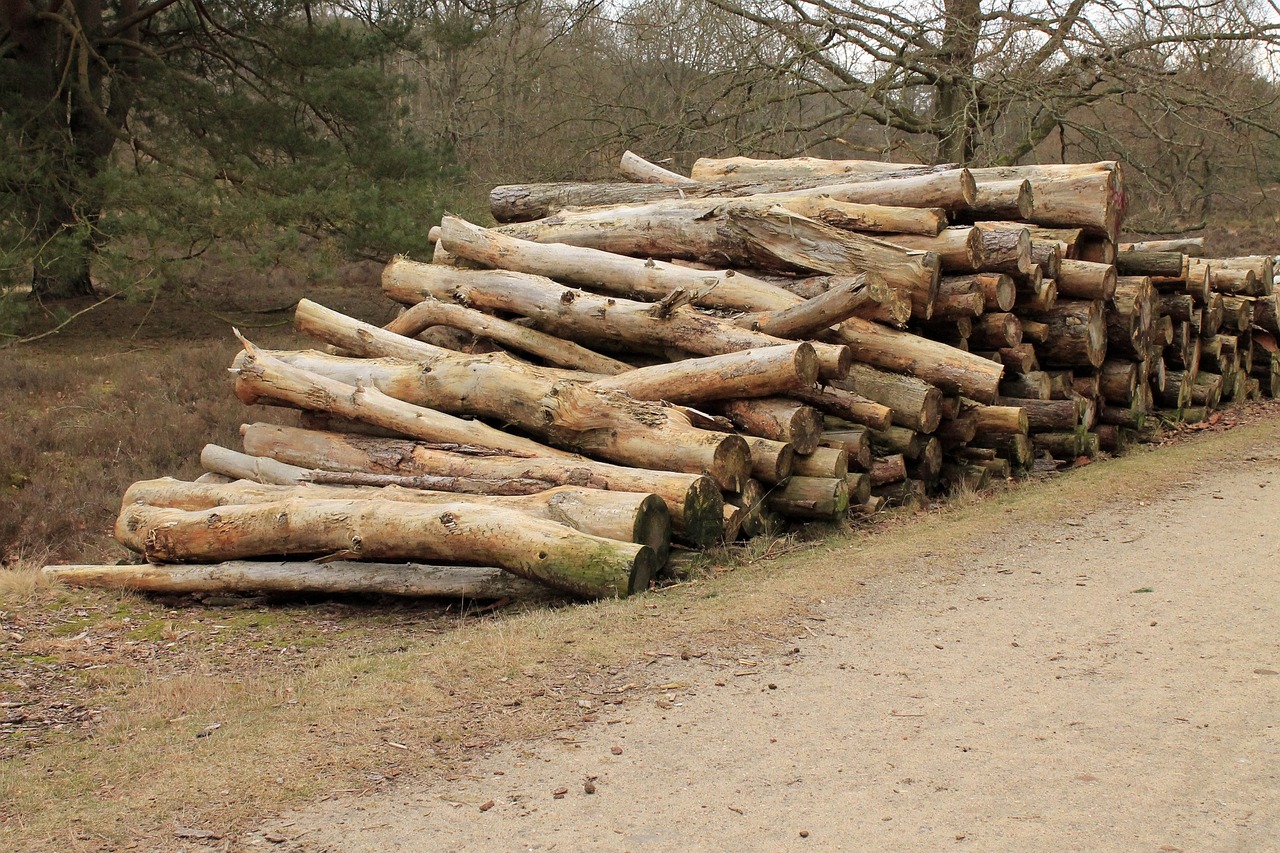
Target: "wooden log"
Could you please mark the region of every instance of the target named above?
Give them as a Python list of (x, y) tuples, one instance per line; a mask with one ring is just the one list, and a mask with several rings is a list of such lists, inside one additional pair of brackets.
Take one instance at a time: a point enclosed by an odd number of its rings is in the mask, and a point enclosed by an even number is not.
[(1257, 297), (1253, 303), (1253, 312), (1252, 324), (1274, 335), (1280, 335), (1280, 311), (1277, 307), (1277, 297), (1273, 295)]
[[(266, 424), (251, 424), (240, 428), (247, 453), (318, 471), (466, 479), (475, 484), (487, 479), (499, 483), (529, 479), (552, 485), (571, 485), (614, 491), (658, 494), (667, 505), (676, 531), (701, 548), (718, 541), (723, 531), (723, 500), (718, 486), (709, 476), (629, 468), (581, 459), (557, 460), (498, 457), (471, 457), (439, 450), (417, 442), (328, 433)], [(426, 487), (441, 489), (440, 484)]]
[(1165, 252), (1128, 250), (1119, 252), (1116, 261), (1117, 272), (1122, 275), (1156, 276), (1172, 278), (1184, 276), (1186, 261), (1182, 252)]
[(407, 337), (416, 337), (430, 327), (447, 326), (489, 339), (505, 347), (535, 356), (554, 366), (581, 370), (602, 375), (618, 374), (631, 369), (629, 364), (600, 354), (572, 342), (465, 307), (431, 298), (427, 298), (412, 306), (384, 327), (387, 331)]
[(852, 423), (863, 425), (871, 428), (882, 429), (891, 422), (892, 412), (890, 408), (861, 395), (838, 387), (827, 385), (819, 385), (789, 392), (788, 396), (814, 408), (821, 412), (841, 418)]
[[(867, 301), (855, 309), (854, 316), (885, 323), (897, 327), (903, 327), (911, 316), (911, 300), (896, 291), (878, 286), (873, 290), (878, 301)], [(859, 276), (829, 275), (820, 275), (799, 277), (777, 276), (761, 273), (760, 278), (805, 299), (811, 299), (844, 285)]]
[(622, 391), (637, 400), (664, 400), (675, 403), (698, 403), (706, 400), (771, 396), (814, 385), (818, 374), (817, 357), (809, 343), (803, 343), (747, 350), (722, 355), (687, 359), (668, 364), (635, 369), (623, 374), (593, 381), (588, 387), (601, 390)]
[(1020, 434), (1010, 435), (988, 434), (990, 435), (977, 435), (973, 440), (973, 445), (994, 448), (1002, 457), (1010, 460), (1012, 467), (1018, 470), (1027, 470), (1032, 466), (1035, 456), (1033, 443), (1029, 436)]
[(870, 475), (864, 472), (858, 472), (847, 475), (845, 479), (850, 499), (850, 508), (865, 504), (872, 498), (871, 491)]
[(1066, 432), (1044, 432), (1033, 434), (1032, 438), (1037, 454), (1047, 453), (1055, 459), (1071, 461), (1085, 454), (1086, 447), (1084, 433), (1076, 430)]
[[(404, 435), (429, 441), (502, 450), (518, 455), (567, 459), (569, 455), (536, 442), (504, 432), (475, 421), (469, 421), (394, 398), (375, 388), (350, 384), (295, 367), (274, 356), (258, 350), (246, 341), (246, 351), (236, 360), (236, 393), (244, 401), (278, 403), (324, 411), (376, 425)], [(315, 353), (316, 358), (338, 358)]]
[(1024, 373), (1034, 371), (1039, 369), (1038, 357), (1032, 344), (1024, 343), (1014, 347), (1004, 347), (993, 352), (993, 359), (1004, 365), (1011, 371)]
[(981, 271), (1014, 274), (1026, 274), (1030, 272), (1033, 264), (1031, 253), (1031, 241), (1029, 232), (1024, 228), (1011, 229), (984, 224), (979, 226), (983, 242)]
[[(801, 299), (772, 284), (733, 270), (699, 270), (658, 260), (635, 258), (593, 248), (557, 243), (541, 243), (482, 228), (457, 217), (445, 216), (441, 223), (441, 239), (455, 255), (489, 267), (543, 276), (598, 292), (657, 302), (680, 290), (694, 306), (755, 312), (783, 310), (801, 304)], [(397, 259), (389, 265), (384, 277), (415, 268), (400, 265)]]
[(1000, 349), (1019, 346), (1022, 342), (1022, 328), (1018, 317), (1011, 313), (992, 312), (984, 314), (974, 319), (971, 333), (969, 337), (970, 345), (977, 349)]
[(1013, 278), (1003, 273), (976, 273), (971, 275), (953, 276), (944, 276), (940, 283), (940, 292), (957, 292), (967, 287), (971, 287), (982, 295), (984, 311), (1008, 312), (1014, 306), (1017, 293)]
[[(846, 428), (823, 430), (820, 446), (837, 448), (845, 451), (851, 467), (866, 469), (871, 463), (872, 431), (865, 427), (850, 425)], [(895, 429), (891, 425), (890, 430)]]
[(944, 451), (952, 451), (973, 441), (977, 434), (977, 420), (971, 408), (965, 408), (952, 418), (943, 418), (938, 428), (934, 434), (940, 442)]
[(913, 460), (918, 458), (926, 437), (913, 430), (898, 426), (891, 426), (883, 430), (869, 432), (870, 444), (882, 455), (901, 454), (904, 458)]
[(868, 365), (855, 363), (844, 379), (835, 381), (835, 386), (872, 400), (888, 408), (893, 423), (927, 434), (935, 429), (941, 417), (940, 408), (942, 393), (937, 387), (915, 377), (884, 371)]
[(981, 402), (993, 402), (1004, 366), (940, 343), (859, 319), (854, 318), (843, 322), (832, 338), (849, 345), (855, 353), (858, 361), (888, 371), (910, 374), (941, 389), (945, 393), (961, 394)]
[(774, 512), (787, 517), (818, 520), (837, 520), (843, 517), (849, 506), (849, 489), (845, 478), (836, 479), (793, 476), (782, 486), (769, 492), (766, 498), (766, 506)]
[[(680, 410), (576, 382), (560, 380), (559, 375), (498, 354), (471, 356), (439, 350), (413, 362), (378, 358), (349, 359), (316, 353), (276, 353), (274, 359), (363, 392), (373, 390), (434, 412), (439, 409), (492, 418), (517, 425), (553, 445), (627, 466), (709, 474), (725, 489), (736, 490), (747, 477), (749, 461), (745, 444), (729, 436), (696, 428)], [(402, 344), (381, 339), (392, 335), (303, 300), (295, 314), (299, 327), (317, 337), (369, 356), (405, 352)], [(249, 369), (249, 359), (238, 359), (237, 396), (246, 403), (278, 400), (278, 381), (266, 384)], [(297, 405), (314, 405), (308, 397), (295, 395), (285, 401)], [(405, 435), (424, 437), (401, 429)]]
[(1058, 274), (1055, 279), (1058, 296), (1075, 299), (1110, 301), (1114, 297), (1117, 281), (1117, 271), (1115, 266), (1068, 259), (1060, 262)]
[(957, 210), (971, 205), (977, 193), (971, 173), (965, 168), (942, 171), (907, 173), (898, 172), (869, 176), (813, 176), (771, 181), (723, 181), (660, 185), (628, 183), (566, 183), (499, 186), (490, 191), (490, 211), (497, 222), (522, 222), (541, 219), (567, 209), (649, 204), (690, 199), (725, 199), (755, 196), (773, 204), (806, 197), (825, 197), (839, 202)]
[(1036, 352), (1043, 363), (1055, 366), (1100, 366), (1105, 358), (1107, 341), (1103, 304), (1097, 301), (1059, 300), (1052, 310), (1032, 314), (1033, 319), (1047, 324), (1050, 328), (1046, 343), (1037, 345)]
[(1012, 179), (1008, 180), (989, 180), (977, 182), (975, 202), (964, 212), (964, 216), (978, 219), (1021, 220), (1029, 219), (1034, 210), (1034, 196), (1032, 183), (1024, 179)]
[(1033, 264), (1040, 267), (1043, 278), (1056, 279), (1060, 271), (1062, 259), (1065, 253), (1064, 245), (1056, 241), (1031, 238), (1031, 257)]
[(1126, 209), (1123, 175), (1119, 162), (1109, 161), (1105, 163), (991, 167), (971, 170), (976, 182), (1025, 179), (1031, 181), (1034, 200), (1033, 210), (1027, 221), (1042, 225), (1084, 227), (1113, 241), (1117, 239)]
[(1178, 322), (1185, 322), (1189, 320), (1193, 311), (1196, 310), (1194, 301), (1190, 294), (1160, 293), (1158, 309), (1161, 314), (1166, 315)]
[(1171, 370), (1166, 372), (1166, 386), (1164, 390), (1154, 394), (1156, 400), (1165, 408), (1181, 409), (1192, 404), (1193, 390), (1195, 386), (1195, 375), (1189, 371)]
[(941, 280), (938, 296), (934, 303), (932, 320), (953, 320), (962, 317), (978, 317), (985, 311), (985, 295), (978, 291), (976, 282), (968, 278), (945, 277)]
[(1253, 307), (1254, 297), (1227, 296), (1223, 295), (1224, 315), (1223, 326), (1235, 332), (1243, 332), (1252, 325), (1254, 309)]
[(710, 407), (715, 412), (729, 419), (736, 428), (749, 435), (790, 443), (798, 454), (811, 453), (818, 446), (823, 428), (822, 416), (817, 410), (794, 400), (779, 398), (754, 398), (720, 402)]
[(963, 463), (949, 462), (943, 465), (942, 475), (943, 479), (953, 491), (980, 491), (986, 488), (990, 483), (991, 474), (989, 469), (983, 466), (972, 463)]
[[(785, 345), (789, 341), (739, 327), (730, 321), (703, 314), (685, 305), (657, 311), (654, 305), (570, 289), (540, 276), (495, 270), (468, 270), (419, 264), (402, 260), (394, 261), (383, 274), (383, 292), (400, 303), (412, 304), (423, 298), (430, 297), (467, 304), (486, 310), (523, 314), (540, 330), (580, 340), (607, 340), (640, 346), (661, 344), (700, 355), (714, 355), (767, 346)], [(823, 378), (839, 377), (846, 373), (852, 357), (845, 346), (814, 343)]]
[(1194, 405), (1207, 407), (1211, 409), (1217, 407), (1221, 399), (1224, 385), (1222, 375), (1200, 370), (1194, 378), (1191, 394), (1191, 400)]
[(725, 211), (728, 229), (742, 238), (754, 255), (774, 257), (785, 267), (843, 276), (872, 271), (886, 286), (911, 298), (914, 316), (929, 317), (937, 294), (940, 272), (938, 256), (931, 252), (917, 252), (883, 241), (843, 231), (776, 207), (767, 210), (729, 206)]
[(731, 495), (726, 499), (730, 504), (741, 509), (740, 535), (748, 539), (771, 534), (777, 526), (777, 518), (767, 507), (767, 490), (759, 481), (750, 480), (741, 492)]
[(1024, 316), (1028, 313), (1034, 313), (1051, 311), (1055, 309), (1058, 301), (1056, 281), (1047, 279), (1043, 279), (1035, 285), (1034, 289), (1019, 289), (1017, 301), (1015, 307), (1019, 316)]
[(1080, 405), (1074, 400), (1035, 400), (1010, 398), (1006, 400), (1002, 398), (1002, 402), (1021, 407), (1025, 414), (1028, 431), (1032, 433), (1071, 430), (1080, 424)]
[[(1027, 434), (1030, 427), (1030, 420), (1022, 401), (1001, 398), (1001, 404), (993, 406), (975, 405), (970, 413), (975, 425), (975, 434)], [(1034, 404), (1042, 401), (1029, 401)]]
[(123, 507), (135, 503), (192, 511), (210, 509), (220, 506), (277, 502), (284, 500), (387, 500), (428, 506), (453, 503), (477, 504), (505, 508), (563, 524), (595, 536), (651, 546), (660, 564), (666, 562), (672, 530), (670, 514), (664, 502), (657, 495), (607, 491), (564, 486), (522, 496), (472, 495), (389, 486), (378, 487), (330, 486), (311, 483), (277, 485), (241, 480), (225, 484), (192, 483), (168, 478), (136, 482), (124, 493)]
[(798, 196), (778, 200), (781, 206), (792, 212), (843, 230), (890, 235), (901, 234), (932, 236), (942, 231), (947, 225), (947, 212), (941, 208), (919, 208), (838, 201), (825, 196)]
[(1257, 255), (1253, 256), (1242, 256), (1214, 259), (1210, 263), (1219, 270), (1252, 270), (1255, 276), (1257, 286), (1246, 295), (1258, 296), (1263, 295), (1271, 295), (1273, 289), (1274, 275), (1274, 257), (1269, 255)]
[(70, 586), (129, 590), (176, 595), (199, 593), (361, 594), (489, 600), (512, 598), (526, 600), (548, 595), (547, 587), (495, 567), (429, 565), (420, 563), (378, 563), (341, 560), (320, 562), (302, 561), (230, 561), (213, 564), (53, 565), (43, 568), (44, 577)]
[(914, 459), (909, 459), (907, 474), (910, 479), (922, 481), (929, 484), (933, 484), (939, 479), (944, 461), (944, 456), (941, 442), (935, 436), (925, 436), (920, 445), (920, 451)]
[[(1117, 252), (1114, 240), (1102, 235), (1091, 233), (1086, 233), (1076, 242), (1075, 257), (1080, 260), (1096, 263), (1111, 264), (1115, 263)], [(1088, 440), (1082, 438), (1082, 443)]]
[(643, 183), (671, 185), (681, 185), (690, 182), (690, 178), (664, 168), (641, 157), (628, 150), (622, 154), (620, 164), (620, 171), (628, 180)]
[(849, 462), (848, 455), (843, 449), (819, 446), (812, 454), (801, 456), (796, 456), (793, 472), (795, 476), (808, 477), (837, 478), (845, 478), (849, 472)]
[(1200, 258), (1204, 250), (1204, 238), (1197, 237), (1195, 238), (1180, 238), (1120, 243), (1118, 247), (1118, 253), (1133, 252), (1174, 252)]
[(901, 454), (891, 454), (884, 456), (878, 456), (874, 458), (871, 467), (868, 472), (873, 489), (890, 483), (900, 481), (906, 478), (906, 470), (905, 457)]
[(1031, 371), (1026, 373), (1014, 373), (1005, 377), (1000, 386), (1000, 396), (1042, 400), (1051, 399), (1051, 381), (1048, 373), (1041, 371)]
[(1136, 395), (1139, 379), (1138, 365), (1133, 362), (1116, 359), (1107, 359), (1098, 370), (1099, 388), (1102, 396), (1108, 403), (1118, 406), (1127, 406), (1132, 403)]
[(1023, 340), (1035, 343), (1045, 343), (1051, 330), (1047, 324), (1032, 320), (1020, 318)]
[(833, 176), (862, 178), (895, 173), (905, 174), (934, 172), (943, 169), (951, 169), (955, 166), (928, 166), (854, 159), (835, 160), (807, 157), (772, 159), (758, 159), (738, 156), (726, 158), (699, 158), (692, 167), (691, 174), (693, 181), (715, 181), (751, 179), (758, 180), (783, 180), (801, 177)]
[(947, 228), (932, 236), (909, 234), (887, 234), (881, 239), (907, 249), (934, 253), (938, 258), (942, 271), (968, 273), (980, 268), (985, 260), (983, 235), (979, 229), (965, 226)]
[(389, 501), (341, 501), (292, 499), (276, 502), (190, 511), (134, 504), (124, 507), (114, 529), (117, 540), (155, 562), (207, 562), (282, 554), (336, 554), (373, 560), (440, 560), (495, 567), (580, 597), (626, 596), (647, 589), (658, 567), (654, 551), (646, 546), (591, 536), (566, 526), (509, 509), (462, 503), (447, 503), (428, 507)]
[(748, 313), (733, 319), (741, 327), (786, 339), (800, 339), (808, 337), (849, 317), (862, 315), (865, 306), (879, 304), (891, 295), (892, 291), (879, 283), (872, 284), (864, 273), (851, 276), (842, 276), (840, 282), (824, 292), (793, 307), (780, 310)]
[(873, 497), (882, 499), (886, 507), (895, 507), (917, 508), (925, 506), (928, 501), (928, 484), (922, 481), (908, 478), (903, 480), (872, 488)]
[(772, 485), (784, 481), (795, 472), (795, 457), (794, 447), (790, 443), (754, 436), (745, 436), (745, 440), (750, 450), (751, 466), (751, 479)]

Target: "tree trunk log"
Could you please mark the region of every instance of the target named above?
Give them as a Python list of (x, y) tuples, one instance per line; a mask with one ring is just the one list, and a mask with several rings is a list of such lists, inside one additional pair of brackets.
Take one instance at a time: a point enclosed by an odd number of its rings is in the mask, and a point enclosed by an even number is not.
[(1034, 211), (1034, 194), (1031, 182), (1024, 179), (1012, 179), (1008, 180), (992, 180), (977, 182), (977, 191), (975, 201), (969, 209), (962, 212), (965, 217), (979, 219), (1016, 220), (1025, 220), (1031, 217)]
[(882, 239), (893, 244), (914, 251), (931, 252), (938, 257), (941, 270), (945, 272), (967, 273), (978, 269), (983, 265), (985, 258), (982, 234), (976, 227), (948, 227), (932, 237), (912, 234), (885, 234)]
[(892, 415), (890, 408), (856, 393), (837, 387), (821, 385), (790, 392), (789, 396), (824, 413), (838, 417), (850, 422), (876, 429), (881, 429), (889, 425)]
[[(1001, 405), (989, 406), (980, 405), (973, 407), (970, 414), (975, 424), (975, 434), (998, 434), (1007, 435), (1028, 433), (1030, 426), (1030, 420), (1023, 405), (1024, 401), (1000, 398)], [(1026, 401), (1032, 403), (1040, 401)]]
[(983, 241), (982, 260), (979, 270), (986, 272), (998, 272), (1015, 275), (1031, 273), (1033, 264), (1031, 253), (1031, 240), (1028, 230), (1024, 227), (1011, 228), (984, 223), (978, 226)]
[(765, 503), (771, 510), (787, 517), (833, 521), (843, 517), (849, 506), (849, 489), (845, 479), (834, 479), (793, 476), (779, 488), (769, 492)]
[[(383, 291), (394, 300), (410, 305), (425, 297), (459, 302), (486, 310), (511, 312), (529, 317), (538, 328), (549, 333), (589, 341), (609, 340), (639, 346), (661, 344), (704, 356), (791, 343), (785, 340), (738, 327), (733, 322), (703, 314), (687, 306), (678, 306), (665, 311), (654, 305), (618, 298), (601, 296), (567, 288), (545, 278), (521, 273), (467, 270), (399, 261), (397, 274), (389, 279), (384, 273)], [(835, 378), (845, 375), (852, 358), (847, 347), (815, 342), (822, 378)]]
[(218, 593), (331, 594), (356, 594), (491, 600), (511, 598), (525, 600), (547, 596), (548, 588), (495, 567), (446, 566), (411, 563), (379, 563), (344, 561), (231, 561), (212, 564), (82, 565), (56, 565), (44, 567), (45, 577), (70, 586), (129, 590), (167, 594)]
[(1186, 260), (1184, 254), (1179, 252), (1133, 251), (1118, 251), (1115, 267), (1119, 275), (1137, 275), (1175, 278), (1184, 277), (1186, 269)]
[(833, 338), (851, 346), (858, 361), (889, 371), (911, 374), (939, 388), (945, 393), (961, 394), (981, 402), (994, 402), (1004, 366), (952, 347), (911, 334), (894, 330), (853, 317), (841, 325)]
[(1204, 251), (1204, 238), (1197, 237), (1195, 238), (1180, 238), (1123, 243), (1118, 244), (1118, 254), (1129, 252), (1175, 252), (1194, 257), (1202, 256)]
[(1122, 170), (1118, 162), (1109, 161), (1104, 163), (994, 167), (971, 170), (976, 182), (1025, 179), (1031, 182), (1034, 201), (1032, 214), (1026, 219), (1038, 225), (1083, 227), (1116, 241), (1127, 208)]
[(338, 501), (296, 499), (270, 503), (219, 507), (201, 512), (133, 505), (125, 507), (115, 525), (116, 539), (154, 562), (205, 562), (289, 554), (339, 554), (375, 560), (442, 560), (482, 566), (493, 565), (520, 576), (584, 598), (623, 596), (646, 590), (658, 567), (655, 553), (646, 546), (588, 535), (556, 523), (504, 508), (458, 503), (427, 507), (386, 501)]
[(687, 359), (667, 364), (635, 369), (623, 374), (593, 381), (587, 387), (600, 390), (623, 391), (636, 400), (664, 400), (674, 403), (696, 403), (708, 400), (773, 396), (811, 386), (818, 380), (818, 361), (810, 343), (802, 343), (739, 351), (722, 355)]
[(822, 416), (816, 409), (793, 400), (781, 398), (755, 398), (757, 399), (725, 401), (712, 407), (717, 413), (729, 419), (739, 430), (750, 435), (790, 443), (798, 454), (811, 453), (818, 445), (823, 427)]
[(678, 186), (691, 182), (690, 178), (666, 169), (639, 156), (628, 150), (623, 153), (620, 162), (620, 172), (630, 181), (641, 183), (672, 185)]
[(561, 460), (472, 457), (432, 449), (420, 443), (310, 431), (267, 424), (254, 424), (241, 427), (245, 450), (255, 456), (264, 456), (294, 465), (327, 471), (416, 476), (457, 477), (501, 481), (531, 479), (555, 485), (573, 485), (613, 491), (658, 494), (668, 506), (675, 530), (700, 548), (718, 541), (723, 532), (723, 501), (718, 485), (709, 477), (683, 473), (635, 469), (582, 459)]
[(843, 449), (819, 446), (809, 455), (795, 457), (793, 472), (794, 476), (810, 477), (845, 478), (849, 472), (849, 462), (848, 455)]
[(944, 292), (960, 292), (970, 288), (983, 296), (983, 311), (992, 311), (1007, 312), (1014, 306), (1017, 293), (1014, 281), (1010, 276), (1000, 273), (978, 273), (970, 275), (946, 276), (940, 280), (940, 295)]
[(1138, 365), (1133, 362), (1114, 359), (1107, 359), (1098, 371), (1099, 389), (1103, 398), (1109, 403), (1116, 406), (1129, 406), (1135, 398), (1139, 379)]
[(1106, 354), (1107, 337), (1103, 303), (1096, 301), (1060, 300), (1051, 311), (1033, 314), (1032, 318), (1048, 325), (1050, 329), (1046, 342), (1036, 346), (1037, 355), (1043, 363), (1053, 366), (1101, 366)]
[(749, 448), (752, 466), (751, 477), (755, 481), (773, 485), (784, 481), (794, 473), (796, 456), (793, 445), (787, 442), (754, 436), (748, 436), (744, 438)]
[[(845, 429), (825, 430), (822, 434), (820, 446), (839, 448), (846, 452), (850, 466), (864, 471), (871, 463), (872, 431), (867, 428), (859, 426), (851, 426)], [(898, 428), (890, 427), (892, 431)]]
[(940, 410), (942, 393), (937, 387), (915, 377), (883, 371), (869, 365), (854, 363), (845, 379), (836, 381), (835, 386), (868, 398), (890, 408), (892, 422), (919, 432), (930, 433), (936, 428), (941, 416)]
[(386, 500), (425, 505), (452, 503), (478, 504), (509, 509), (567, 525), (579, 531), (604, 538), (647, 545), (653, 549), (661, 566), (668, 556), (672, 529), (670, 514), (665, 503), (657, 495), (610, 491), (563, 486), (524, 496), (465, 495), (392, 486), (376, 487), (328, 486), (310, 483), (299, 485), (266, 485), (248, 481), (239, 481), (224, 485), (193, 483), (164, 478), (134, 483), (126, 492), (122, 502), (125, 507), (134, 503), (192, 511), (228, 505), (267, 503), (293, 499), (310, 500)]
[(855, 179), (872, 178), (886, 174), (927, 174), (956, 167), (952, 166), (932, 166), (852, 159), (834, 160), (806, 157), (775, 159), (757, 159), (745, 157), (699, 158), (691, 169), (691, 180), (702, 181), (749, 180), (786, 180), (804, 177), (838, 177)]
[(1067, 259), (1060, 262), (1059, 272), (1056, 281), (1058, 294), (1067, 298), (1109, 301), (1114, 297), (1117, 281), (1116, 266), (1092, 263), (1085, 261)]

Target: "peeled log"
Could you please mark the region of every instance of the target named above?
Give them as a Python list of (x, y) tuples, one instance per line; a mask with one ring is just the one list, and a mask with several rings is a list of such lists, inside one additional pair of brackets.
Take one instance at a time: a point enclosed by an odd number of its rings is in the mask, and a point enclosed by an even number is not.
[[(540, 276), (496, 270), (465, 270), (398, 260), (389, 265), (383, 277), (383, 291), (394, 300), (410, 304), (427, 297), (459, 302), (486, 310), (509, 312), (529, 317), (538, 328), (554, 334), (592, 341), (607, 340), (639, 346), (661, 344), (698, 355), (711, 355), (791, 343), (786, 340), (741, 328), (732, 322), (698, 312), (687, 306), (678, 306), (662, 313), (651, 304), (593, 294), (568, 288)], [(846, 346), (814, 343), (823, 378), (843, 376), (852, 358)]]
[(326, 471), (402, 475), (424, 475), (497, 480), (534, 479), (557, 485), (572, 485), (623, 492), (654, 493), (666, 502), (676, 530), (701, 548), (718, 541), (723, 531), (723, 500), (718, 485), (709, 477), (683, 473), (635, 469), (582, 459), (555, 460), (496, 457), (470, 457), (431, 448), (417, 442), (327, 433), (266, 424), (254, 424), (241, 427), (245, 451), (255, 456), (265, 456), (288, 464)]
[(928, 433), (936, 429), (941, 416), (940, 410), (942, 393), (937, 387), (917, 378), (898, 373), (890, 373), (865, 364), (855, 363), (844, 380), (835, 380), (835, 386), (871, 399), (890, 408), (892, 423), (920, 432)]
[(664, 563), (669, 549), (671, 530), (670, 514), (664, 502), (656, 495), (598, 490), (564, 486), (529, 495), (515, 496), (481, 496), (403, 488), (396, 486), (374, 487), (330, 486), (313, 484), (291, 485), (267, 485), (243, 480), (223, 485), (186, 482), (169, 478), (135, 482), (126, 492), (122, 502), (125, 507), (134, 503), (185, 510), (211, 509), (218, 506), (278, 502), (284, 500), (387, 500), (423, 505), (462, 503), (506, 508), (563, 524), (594, 536), (647, 545), (653, 549), (660, 564)]
[(1047, 324), (1050, 328), (1045, 344), (1036, 344), (1036, 351), (1041, 361), (1049, 366), (1100, 366), (1105, 358), (1106, 352), (1107, 336), (1103, 305), (1100, 301), (1059, 300), (1052, 310), (1033, 314), (1033, 319)]
[(262, 504), (221, 506), (211, 510), (189, 511), (134, 504), (124, 507), (114, 529), (117, 540), (154, 562), (206, 562), (286, 554), (338, 554), (375, 560), (442, 560), (482, 566), (492, 565), (571, 594), (588, 597), (624, 596), (647, 589), (658, 568), (655, 552), (647, 546), (596, 537), (510, 509), (450, 502), (430, 507), (387, 501), (339, 501), (293, 499)]
[(656, 302), (682, 289), (693, 305), (749, 311), (781, 310), (799, 304), (801, 299), (774, 285), (734, 271), (699, 270), (662, 261), (629, 257), (600, 249), (557, 243), (543, 243), (521, 239), (490, 229), (485, 229), (456, 217), (445, 216), (440, 225), (442, 242), (456, 255), (489, 267), (544, 276), (565, 283), (578, 285), (590, 290)]
[(905, 332), (896, 331), (858, 318), (851, 318), (843, 323), (833, 335), (834, 339), (849, 345), (853, 350), (856, 360), (889, 371), (911, 374), (939, 388), (945, 393), (960, 394), (982, 402), (992, 403), (997, 395), (999, 382), (1004, 370), (1002, 365), (943, 344)]
[(445, 326), (464, 331), (474, 336), (486, 338), (511, 349), (534, 355), (552, 365), (604, 375), (618, 374), (632, 369), (629, 364), (600, 354), (572, 342), (459, 305), (428, 297), (410, 308), (383, 328), (388, 331), (410, 338), (415, 337), (430, 327)]
[(212, 564), (81, 565), (48, 565), (43, 572), (48, 579), (72, 586), (115, 589), (168, 594), (216, 593), (337, 594), (361, 594), (489, 600), (510, 598), (529, 599), (548, 594), (548, 588), (495, 567), (425, 565), (420, 563), (381, 563), (342, 561), (229, 561)]
[(619, 167), (620, 172), (629, 180), (641, 183), (680, 185), (690, 182), (690, 178), (664, 168), (641, 157), (628, 150), (621, 157)]
[(874, 177), (885, 173), (922, 174), (953, 168), (955, 166), (933, 166), (854, 159), (835, 160), (809, 157), (800, 157), (773, 159), (759, 159), (739, 156), (724, 158), (699, 158), (692, 167), (690, 180), (711, 182), (715, 181), (751, 179), (758, 180), (782, 180), (803, 177), (833, 176), (848, 177)]
[(746, 436), (745, 440), (750, 451), (752, 480), (773, 485), (786, 480), (794, 471), (796, 457), (793, 446), (789, 443), (756, 436)]
[(823, 196), (799, 196), (777, 200), (778, 204), (795, 213), (843, 230), (878, 233), (896, 233), (936, 235), (947, 225), (946, 211), (940, 208), (919, 208), (843, 202)]
[(1032, 184), (1024, 179), (978, 181), (975, 201), (964, 215), (969, 218), (1011, 220), (1027, 220), (1034, 211), (1034, 194)]
[(908, 234), (887, 234), (881, 239), (910, 250), (931, 252), (938, 256), (942, 271), (950, 272), (970, 272), (979, 268), (985, 259), (982, 234), (976, 227), (948, 227), (933, 237)]
[(822, 416), (816, 409), (793, 400), (778, 398), (758, 398), (749, 400), (736, 400), (723, 402), (711, 407), (716, 412), (728, 418), (739, 430), (750, 435), (790, 443), (799, 454), (811, 453), (818, 445), (823, 427)]
[(876, 429), (884, 429), (891, 421), (892, 413), (890, 408), (856, 393), (837, 387), (821, 385), (790, 392), (788, 396), (827, 414), (832, 415), (853, 423)]
[(729, 228), (744, 239), (756, 255), (772, 256), (784, 265), (796, 269), (839, 275), (853, 275), (864, 272), (874, 273), (888, 287), (910, 297), (914, 313), (920, 312), (927, 318), (937, 292), (939, 273), (938, 257), (932, 253), (912, 251), (890, 243), (836, 229), (778, 207), (764, 210), (747, 207), (729, 207), (725, 211)]

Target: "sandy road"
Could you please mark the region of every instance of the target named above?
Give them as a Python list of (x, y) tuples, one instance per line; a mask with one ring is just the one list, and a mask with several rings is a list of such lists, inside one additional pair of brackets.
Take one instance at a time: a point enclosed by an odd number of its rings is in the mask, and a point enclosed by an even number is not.
[[(933, 560), (926, 552), (910, 564), (872, 578), (843, 600), (825, 602), (787, 635), (761, 640), (773, 650), (742, 661), (714, 655), (659, 664), (668, 688), (616, 707), (601, 706), (593, 722), (560, 739), (507, 745), (472, 765), (461, 780), (318, 805), (286, 815), (238, 841), (236, 848), (312, 851), (897, 851), (1269, 851), (1280, 850), (1280, 517), (1280, 459), (1264, 445), (1255, 463), (1226, 463), (1124, 513), (1073, 506), (1033, 536), (1014, 528), (967, 543), (968, 559)], [(849, 555), (831, 555), (830, 571), (840, 572)]]

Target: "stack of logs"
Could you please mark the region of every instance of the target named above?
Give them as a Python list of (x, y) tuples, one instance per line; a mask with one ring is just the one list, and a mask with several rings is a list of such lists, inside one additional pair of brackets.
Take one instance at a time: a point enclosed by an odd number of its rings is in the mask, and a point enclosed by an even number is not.
[(129, 489), (115, 530), (120, 541), (147, 558), (147, 566), (54, 566), (45, 571), (67, 582), (180, 592), (223, 590), (340, 591), (503, 598), (544, 585), (580, 597), (625, 595), (647, 588), (677, 547), (697, 549), (776, 531), (786, 519), (831, 521), (1021, 474), (1043, 459), (1071, 461), (1151, 435), (1160, 411), (1196, 420), (1222, 401), (1276, 393), (1278, 314), (1269, 257), (1204, 259), (1198, 240), (1118, 243), (1126, 203), (1119, 163), (967, 169), (854, 161), (703, 159), (684, 177), (628, 153), (622, 159), (626, 183), (503, 185), (490, 194), (494, 229), (447, 216), (433, 232), (433, 263), (394, 259), (383, 272), (383, 291), (404, 310), (382, 328), (302, 300), (295, 325), (321, 349), (267, 352), (246, 341), (233, 367), (239, 400), (300, 410), (294, 423), (243, 425), (243, 452), (209, 445), (200, 481), (146, 480)]

